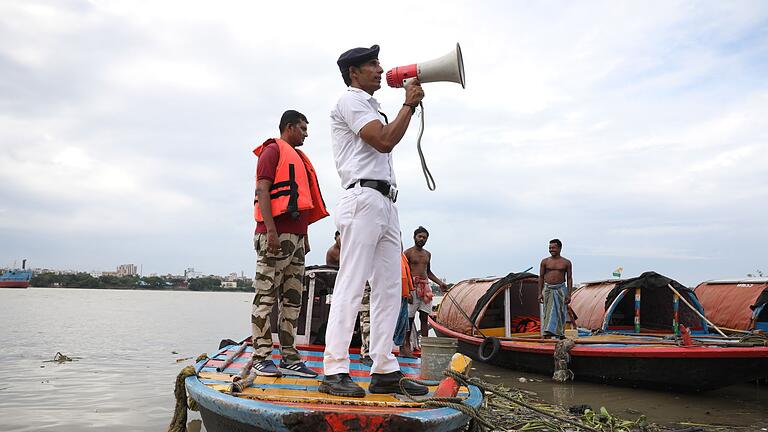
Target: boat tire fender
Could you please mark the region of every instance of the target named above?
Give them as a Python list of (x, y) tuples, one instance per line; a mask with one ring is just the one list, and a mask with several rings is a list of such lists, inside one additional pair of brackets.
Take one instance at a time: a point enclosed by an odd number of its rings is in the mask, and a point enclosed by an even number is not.
[(480, 360), (486, 362), (494, 358), (500, 349), (500, 342), (498, 338), (491, 336), (485, 337), (481, 344), (479, 345), (477, 354)]

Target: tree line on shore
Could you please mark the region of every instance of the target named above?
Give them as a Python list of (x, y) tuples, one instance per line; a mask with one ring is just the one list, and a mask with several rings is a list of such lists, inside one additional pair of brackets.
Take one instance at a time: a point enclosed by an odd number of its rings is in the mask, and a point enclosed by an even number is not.
[(149, 276), (142, 277), (138, 276), (126, 276), (106, 275), (95, 277), (88, 273), (83, 272), (68, 274), (59, 274), (51, 272), (36, 274), (31, 281), (31, 286), (38, 287), (85, 288), (100, 288), (109, 289), (113, 288), (128, 289), (171, 290), (210, 291), (238, 291), (249, 292), (253, 290), (251, 281), (247, 279), (236, 279), (237, 287), (229, 288), (222, 288), (221, 279), (213, 277), (203, 277), (186, 280), (175, 277)]

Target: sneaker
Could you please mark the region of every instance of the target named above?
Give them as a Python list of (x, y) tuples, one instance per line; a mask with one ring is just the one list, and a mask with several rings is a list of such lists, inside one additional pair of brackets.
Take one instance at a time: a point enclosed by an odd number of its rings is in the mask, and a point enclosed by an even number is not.
[(373, 364), (373, 360), (368, 356), (364, 356), (360, 358), (360, 363), (370, 368)]
[(281, 373), (275, 365), (273, 361), (269, 360), (264, 360), (253, 365), (252, 369), (257, 375), (262, 376), (269, 376), (280, 377)]
[[(402, 371), (396, 371), (386, 374), (371, 374), (371, 381), (368, 390), (371, 394), (393, 393), (404, 394), (403, 390), (400, 385), (400, 381), (403, 376)], [(428, 387), (426, 386), (409, 381), (405, 381), (402, 386), (407, 393), (413, 396), (419, 396), (426, 395), (429, 391)]]
[(287, 375), (304, 377), (311, 378), (317, 377), (318, 373), (311, 369), (306, 366), (304, 362), (300, 362), (290, 365), (286, 365), (281, 359), (279, 370), (282, 374)]
[(338, 373), (340, 374), (326, 375), (318, 388), (319, 392), (325, 393), (338, 396), (364, 398), (366, 393), (364, 389), (356, 384), (351, 378), (348, 373)]

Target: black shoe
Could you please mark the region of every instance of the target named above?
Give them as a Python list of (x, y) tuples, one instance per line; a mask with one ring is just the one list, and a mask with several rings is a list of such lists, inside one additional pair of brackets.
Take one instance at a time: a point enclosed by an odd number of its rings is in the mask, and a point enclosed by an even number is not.
[(365, 397), (365, 390), (352, 381), (352, 380), (348, 373), (338, 373), (340, 374), (326, 375), (318, 388), (319, 392), (325, 393), (337, 396), (350, 397), (355, 397), (360, 398)]
[(368, 356), (364, 356), (360, 358), (360, 363), (370, 368), (373, 364), (373, 360), (369, 357)]
[[(375, 373), (371, 375), (371, 381), (368, 389), (371, 394), (391, 393), (404, 394), (400, 384), (400, 379), (404, 377), (401, 371), (397, 371), (385, 374), (377, 374)], [(429, 391), (428, 387), (426, 386), (409, 381), (405, 381), (402, 386), (409, 395), (418, 396), (426, 395)]]

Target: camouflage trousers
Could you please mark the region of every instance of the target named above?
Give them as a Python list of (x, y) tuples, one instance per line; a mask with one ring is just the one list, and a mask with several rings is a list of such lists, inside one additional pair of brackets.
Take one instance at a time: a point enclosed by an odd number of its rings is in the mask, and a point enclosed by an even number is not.
[(271, 357), (273, 346), (270, 318), (275, 302), (279, 303), (278, 332), (281, 355), (284, 362), (290, 365), (302, 360), (295, 346), (296, 328), (301, 308), (305, 259), (304, 235), (284, 233), (278, 235), (281, 250), (276, 255), (267, 251), (267, 234), (257, 233), (254, 239), (254, 245), (258, 256), (254, 281), (255, 296), (253, 300), (251, 322), (254, 352), (253, 357), (255, 363)]
[[(359, 311), (359, 324), (361, 340), (360, 354), (361, 358), (368, 356), (370, 340), (371, 325), (370, 320), (370, 293), (371, 289), (370, 285), (366, 283)], [(394, 338), (395, 344), (400, 345), (397, 334), (399, 329), (404, 335), (408, 330), (408, 303), (404, 297), (401, 307), (400, 315)], [(401, 319), (405, 321), (401, 323)]]
[(359, 322), (361, 339), (360, 356), (363, 357), (368, 356), (369, 345), (370, 341), (370, 332), (371, 328), (370, 319), (370, 293), (371, 289), (370, 284), (366, 282), (366, 285), (364, 290), (359, 313)]

